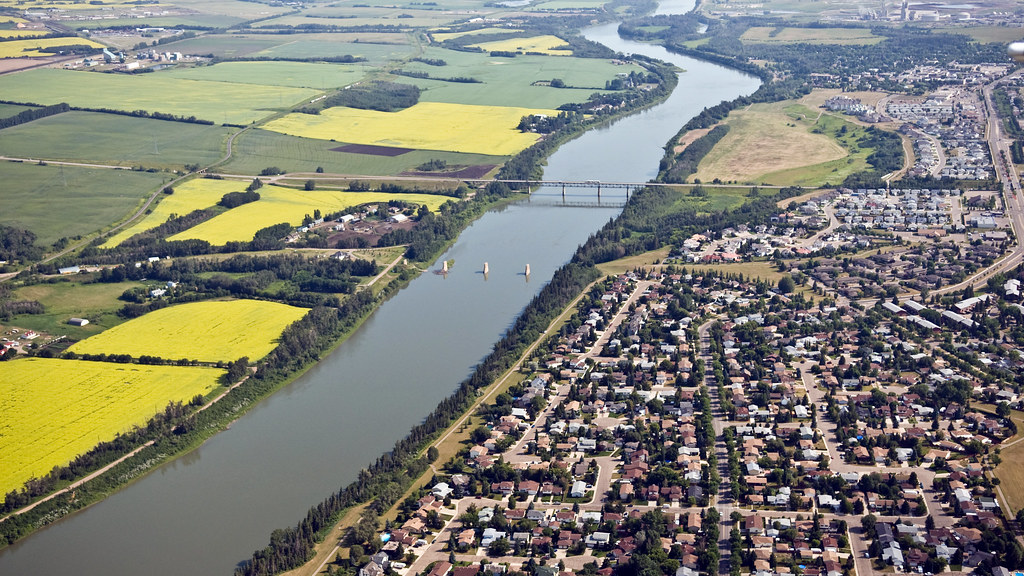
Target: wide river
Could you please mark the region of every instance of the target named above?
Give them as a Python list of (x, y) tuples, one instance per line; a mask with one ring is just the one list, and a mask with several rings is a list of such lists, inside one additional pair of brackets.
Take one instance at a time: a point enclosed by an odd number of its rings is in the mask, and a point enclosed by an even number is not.
[[(380, 307), (357, 333), (305, 375), (263, 402), (194, 452), (164, 466), (102, 502), (57, 523), (0, 552), (0, 576), (77, 574), (81, 576), (162, 575), (230, 575), (235, 566), (268, 541), (272, 529), (295, 524), (313, 504), (352, 480), (364, 468), (418, 423), (472, 371), (557, 268), (569, 260), (579, 244), (622, 209), (616, 206), (592, 207), (560, 206), (560, 190), (545, 193), (486, 214), (467, 229), (442, 258), (455, 261), (447, 277), (427, 272)], [(544, 179), (643, 182), (655, 176), (665, 143), (689, 119), (708, 106), (754, 92), (759, 80), (726, 68), (672, 54), (661, 48), (627, 41), (618, 37), (615, 23), (586, 29), (586, 37), (624, 53), (639, 53), (671, 62), (683, 69), (678, 87), (665, 103), (564, 144), (549, 160)], [(680, 13), (692, 8), (693, 0), (671, 0)], [(623, 191), (602, 190), (602, 200), (609, 202)], [(533, 273), (528, 280), (522, 272), (529, 263)], [(489, 262), (489, 276), (480, 273), (485, 262)]]

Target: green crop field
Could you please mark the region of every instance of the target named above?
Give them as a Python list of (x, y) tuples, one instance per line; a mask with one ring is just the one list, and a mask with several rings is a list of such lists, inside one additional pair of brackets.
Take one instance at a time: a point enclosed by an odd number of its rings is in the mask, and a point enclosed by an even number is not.
[(248, 183), (239, 181), (197, 178), (177, 185), (171, 195), (160, 194), (159, 201), (142, 220), (112, 236), (104, 243), (102, 247), (114, 247), (132, 236), (154, 228), (165, 222), (173, 215), (184, 215), (196, 210), (211, 207), (217, 204), (224, 195), (231, 192), (243, 192)]
[(63, 237), (71, 238), (99, 231), (124, 218), (137, 209), (143, 200), (169, 179), (169, 174), (52, 165), (43, 166), (13, 162), (0, 162), (0, 179), (3, 183), (3, 208), (0, 212), (0, 224), (12, 225), (28, 229), (36, 233), (39, 245), (48, 245)]
[(162, 73), (165, 76), (193, 80), (204, 80), (273, 86), (285, 86), (323, 90), (342, 87), (361, 80), (368, 72), (368, 67), (355, 64), (306, 63), (277, 61), (265, 62), (223, 62), (210, 66), (172, 69)]
[[(615, 79), (617, 74), (627, 74), (641, 69), (631, 64), (617, 65), (608, 60), (584, 58), (524, 55), (513, 58), (493, 58), (486, 54), (453, 51), (439, 48), (427, 48), (422, 57), (443, 60), (448, 64), (442, 67), (431, 66), (420, 62), (411, 62), (403, 66), (403, 70), (426, 73), (438, 77), (469, 77), (477, 79), (481, 83), (456, 83), (406, 77), (396, 78), (398, 82), (414, 84), (424, 89), (420, 101), (444, 102), (501, 106), (524, 106), (544, 108), (555, 108), (566, 103), (584, 101), (596, 91), (603, 91), (606, 82)], [(561, 79), (568, 88), (533, 85), (538, 82), (547, 82), (556, 78)]]
[(264, 117), (278, 110), (288, 108), (315, 95), (316, 91), (300, 88), (179, 79), (157, 73), (130, 76), (101, 74), (91, 72), (50, 69), (37, 69), (15, 74), (0, 76), (0, 91), (8, 101), (42, 104), (53, 104), (62, 102), (81, 107), (157, 111), (186, 117), (190, 116), (222, 123), (235, 123), (246, 124)]
[(339, 57), (348, 55), (365, 58), (371, 65), (379, 65), (389, 60), (405, 58), (413, 54), (414, 49), (410, 44), (388, 43), (367, 43), (359, 42), (347, 43), (337, 42), (327, 44), (316, 38), (310, 38), (305, 40), (298, 39), (263, 50), (255, 55), (276, 58), (308, 58)]
[(296, 137), (265, 130), (254, 129), (248, 131), (235, 140), (233, 159), (219, 169), (229, 173), (256, 174), (265, 167), (277, 166), (289, 172), (312, 172), (319, 166), (329, 173), (367, 175), (392, 175), (411, 170), (433, 159), (443, 160), (450, 166), (493, 165), (503, 163), (506, 157), (476, 154), (416, 150), (402, 155), (392, 157), (377, 155), (340, 152), (332, 149), (342, 146), (341, 142)]
[(30, 478), (45, 475), (55, 466), (64, 465), (102, 441), (108, 441), (135, 425), (142, 425), (172, 401), (187, 402), (196, 395), (204, 395), (214, 389), (224, 370), (202, 367), (148, 366), (33, 358), (0, 363), (0, 377), (5, 383), (5, 393), (0, 396), (0, 460), (5, 463), (0, 469), (0, 491), (6, 493), (19, 487)]
[[(32, 300), (40, 302), (45, 308), (44, 314), (21, 315), (11, 319), (10, 324), (23, 329), (29, 329), (55, 336), (66, 336), (72, 340), (81, 340), (125, 321), (115, 314), (125, 303), (118, 299), (124, 291), (143, 285), (135, 282), (111, 283), (82, 283), (71, 281), (44, 284), (37, 284), (20, 288), (15, 291), (16, 298), (20, 300)], [(90, 324), (80, 327), (68, 324), (68, 320), (73, 317), (90, 319)]]
[(187, 164), (207, 165), (223, 157), (222, 149), (230, 133), (238, 129), (131, 117), (121, 115), (85, 112), (67, 112), (5, 129), (0, 140), (0, 155), (15, 157), (127, 166), (142, 166), (163, 169), (181, 169)]
[(171, 240), (200, 239), (219, 246), (230, 241), (251, 241), (256, 232), (263, 228), (284, 222), (297, 226), (301, 223), (305, 215), (311, 214), (317, 209), (327, 213), (367, 203), (382, 203), (392, 199), (426, 205), (431, 211), (436, 211), (440, 205), (452, 199), (446, 196), (425, 194), (388, 194), (376, 192), (346, 192), (326, 190), (307, 191), (275, 186), (265, 186), (260, 189), (261, 199), (232, 209), (194, 227), (170, 237)]
[(276, 341), (287, 326), (303, 317), (308, 310), (268, 301), (242, 300), (194, 302), (160, 309), (114, 327), (73, 345), (69, 350), (78, 354), (129, 354), (133, 356), (149, 355), (170, 359), (188, 358), (205, 362), (232, 361), (242, 357), (255, 361), (265, 356), (273, 350)]
[(539, 3), (531, 7), (531, 10), (551, 10), (584, 9), (599, 9), (611, 0), (554, 0), (552, 1)]
[[(104, 26), (113, 27), (117, 26), (128, 27), (162, 27), (171, 28), (180, 26), (197, 27), (213, 27), (224, 28), (240, 24), (245, 19), (222, 15), (197, 15), (180, 15), (103, 20)], [(67, 20), (60, 22), (74, 30), (92, 29), (96, 28), (96, 21), (89, 19), (84, 20)]]
[(364, 33), (305, 33), (281, 35), (273, 34), (227, 34), (204, 36), (183, 40), (166, 45), (167, 49), (196, 54), (213, 54), (219, 57), (233, 58), (249, 56), (296, 58), (314, 58), (337, 57), (348, 55), (368, 58), (367, 64), (379, 65), (390, 57), (403, 57), (409, 55), (412, 49), (405, 34), (368, 32)]

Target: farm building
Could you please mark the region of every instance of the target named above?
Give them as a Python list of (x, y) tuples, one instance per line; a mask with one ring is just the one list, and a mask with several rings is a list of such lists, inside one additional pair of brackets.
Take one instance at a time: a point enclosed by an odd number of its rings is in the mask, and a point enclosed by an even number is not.
[(89, 320), (82, 318), (72, 318), (68, 320), (68, 324), (75, 326), (84, 326), (89, 324)]

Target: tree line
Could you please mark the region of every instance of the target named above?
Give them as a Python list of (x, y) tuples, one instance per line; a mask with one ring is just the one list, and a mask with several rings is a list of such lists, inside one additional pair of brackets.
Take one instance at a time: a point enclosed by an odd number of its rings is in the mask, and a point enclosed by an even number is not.
[(66, 103), (60, 103), (58, 104), (25, 110), (6, 118), (0, 118), (0, 129), (11, 127), (49, 116), (58, 114), (69, 111), (72, 108)]

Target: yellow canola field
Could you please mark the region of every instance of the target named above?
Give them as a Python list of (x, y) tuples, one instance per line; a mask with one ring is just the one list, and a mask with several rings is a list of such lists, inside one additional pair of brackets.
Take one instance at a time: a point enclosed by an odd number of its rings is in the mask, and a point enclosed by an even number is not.
[(27, 480), (47, 474), (54, 466), (65, 465), (100, 442), (112, 440), (116, 434), (127, 431), (134, 425), (143, 425), (171, 401), (187, 402), (197, 394), (206, 394), (217, 386), (217, 380), (226, 371), (207, 367), (152, 366), (52, 359), (31, 358), (0, 363), (0, 381), (4, 382), (4, 391), (0, 397), (0, 488), (2, 494), (21, 487)]
[(484, 28), (472, 30), (456, 32), (431, 32), (431, 36), (436, 42), (441, 42), (466, 36), (471, 35), (502, 33), (522, 32), (522, 29), (515, 29), (492, 27)]
[(132, 236), (153, 229), (167, 221), (171, 215), (183, 216), (193, 211), (215, 206), (225, 194), (232, 192), (242, 192), (248, 187), (248, 182), (197, 178), (176, 186), (172, 195), (161, 195), (161, 200), (142, 220), (108, 239), (101, 247), (106, 248), (115, 247)]
[(70, 347), (69, 351), (79, 354), (128, 354), (136, 357), (147, 355), (170, 359), (194, 359), (206, 362), (232, 361), (244, 356), (254, 361), (264, 357), (275, 348), (275, 343), (285, 328), (305, 315), (308, 310), (273, 302), (249, 300), (189, 302), (188, 303), (156, 310), (83, 340)]
[(435, 102), (421, 102), (409, 108), (396, 112), (384, 112), (343, 107), (329, 108), (316, 115), (293, 113), (263, 125), (265, 129), (296, 136), (349, 143), (432, 150), (507, 156), (513, 155), (535, 143), (539, 136), (533, 133), (523, 133), (516, 129), (522, 117), (533, 114), (558, 115), (558, 111), (511, 107), (470, 105)]
[(40, 52), (37, 48), (43, 48), (55, 46), (78, 45), (87, 45), (96, 48), (102, 48), (103, 45), (94, 41), (86, 39), (74, 37), (70, 38), (48, 38), (36, 39), (16, 40), (0, 42), (0, 58), (12, 58), (29, 57), (52, 56), (56, 54)]
[(28, 38), (40, 36), (43, 36), (51, 32), (47, 30), (31, 29), (0, 29), (0, 38)]
[(572, 49), (566, 49), (556, 50), (555, 48), (566, 46), (567, 42), (556, 36), (549, 35), (524, 38), (515, 38), (477, 44), (470, 46), (480, 48), (488, 52), (498, 51), (515, 52), (533, 52), (551, 55), (572, 56)]
[(263, 228), (284, 222), (297, 226), (301, 224), (306, 214), (312, 215), (317, 208), (324, 214), (368, 203), (384, 203), (392, 199), (426, 206), (432, 211), (436, 211), (439, 206), (450, 199), (444, 196), (425, 194), (393, 194), (373, 192), (308, 191), (275, 186), (264, 186), (259, 191), (262, 199), (232, 209), (194, 227), (170, 237), (169, 240), (201, 239), (217, 246), (232, 241), (251, 241), (256, 232)]

